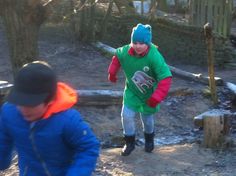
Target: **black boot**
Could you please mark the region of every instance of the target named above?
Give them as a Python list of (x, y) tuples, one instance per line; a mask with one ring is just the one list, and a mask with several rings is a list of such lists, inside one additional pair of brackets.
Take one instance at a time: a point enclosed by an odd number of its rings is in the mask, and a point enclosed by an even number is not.
[(149, 133), (148, 135), (148, 133), (144, 133), (145, 139), (145, 151), (149, 153), (151, 153), (153, 151), (154, 147), (154, 131), (153, 133)]
[(125, 144), (122, 150), (121, 154), (122, 156), (126, 156), (130, 155), (130, 154), (135, 148), (135, 136), (124, 136)]

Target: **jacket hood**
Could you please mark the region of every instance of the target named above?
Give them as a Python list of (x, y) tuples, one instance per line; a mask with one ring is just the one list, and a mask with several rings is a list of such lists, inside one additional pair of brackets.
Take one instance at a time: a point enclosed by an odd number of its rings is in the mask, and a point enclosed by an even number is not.
[(78, 99), (76, 90), (75, 90), (64, 83), (60, 82), (58, 82), (57, 85), (57, 90), (55, 98), (53, 100), (49, 106), (46, 112), (43, 116), (43, 119), (49, 118), (52, 115), (59, 112), (64, 111), (70, 108), (77, 103), (77, 99)]

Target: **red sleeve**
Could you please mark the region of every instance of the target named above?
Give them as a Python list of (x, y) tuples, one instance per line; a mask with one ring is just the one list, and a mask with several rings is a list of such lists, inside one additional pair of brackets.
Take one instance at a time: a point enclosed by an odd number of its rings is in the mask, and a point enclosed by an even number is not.
[(116, 75), (119, 70), (121, 66), (121, 65), (117, 56), (113, 56), (112, 59), (111, 63), (110, 64), (108, 69), (108, 73), (111, 74)]
[(172, 77), (168, 77), (164, 79), (159, 82), (156, 89), (152, 95), (152, 97), (156, 99), (158, 102), (159, 103), (166, 97), (170, 88), (172, 80)]

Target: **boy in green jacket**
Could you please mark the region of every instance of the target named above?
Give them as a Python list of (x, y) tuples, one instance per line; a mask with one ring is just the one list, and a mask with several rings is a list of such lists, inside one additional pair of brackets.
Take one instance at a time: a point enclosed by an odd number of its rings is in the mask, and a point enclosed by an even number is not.
[(117, 81), (117, 74), (121, 66), (123, 70), (126, 78), (123, 100), (123, 105), (121, 115), (125, 144), (121, 153), (122, 156), (127, 156), (135, 149), (135, 122), (134, 120), (136, 113), (139, 113), (142, 121), (145, 140), (145, 152), (151, 152), (154, 148), (154, 115), (160, 108), (160, 103), (167, 95), (170, 88), (172, 77), (170, 70), (163, 57), (160, 53), (157, 48), (152, 42), (151, 25), (147, 25), (139, 24), (133, 28), (131, 36), (131, 43), (117, 49), (116, 53), (113, 57), (108, 69), (108, 80), (114, 83)]

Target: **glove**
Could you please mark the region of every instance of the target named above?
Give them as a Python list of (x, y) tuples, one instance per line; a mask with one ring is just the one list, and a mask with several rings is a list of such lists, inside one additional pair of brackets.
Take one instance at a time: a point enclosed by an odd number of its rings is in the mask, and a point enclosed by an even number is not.
[(170, 77), (168, 77), (164, 79), (159, 82), (156, 89), (149, 99), (147, 101), (148, 106), (152, 107), (153, 108), (154, 108), (167, 96), (171, 83), (172, 78)]
[(109, 66), (108, 71), (109, 76), (108, 74), (108, 80), (111, 82), (116, 83), (117, 79), (117, 76), (116, 75), (119, 70), (121, 66), (119, 60), (117, 56), (113, 56), (112, 59), (112, 61)]
[(151, 96), (147, 101), (148, 106), (149, 106), (153, 108), (155, 108), (158, 104), (159, 103), (158, 100), (157, 100), (153, 97)]
[(108, 74), (108, 80), (113, 83), (116, 83), (117, 79), (117, 76), (114, 74)]

